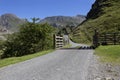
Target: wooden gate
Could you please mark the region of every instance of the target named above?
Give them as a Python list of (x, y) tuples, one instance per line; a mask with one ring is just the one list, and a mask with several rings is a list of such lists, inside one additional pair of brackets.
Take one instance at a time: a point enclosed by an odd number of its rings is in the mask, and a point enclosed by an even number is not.
[(54, 35), (54, 47), (55, 49), (62, 48), (64, 46), (64, 42), (63, 37), (62, 35)]
[(100, 34), (95, 30), (95, 33), (93, 37), (93, 45), (97, 47), (97, 46), (102, 45), (120, 45), (120, 33), (114, 33), (116, 32), (112, 33), (108, 33)]
[(120, 43), (120, 33), (107, 33), (100, 35), (98, 39), (99, 39), (99, 43), (101, 43), (103, 45), (119, 45)]

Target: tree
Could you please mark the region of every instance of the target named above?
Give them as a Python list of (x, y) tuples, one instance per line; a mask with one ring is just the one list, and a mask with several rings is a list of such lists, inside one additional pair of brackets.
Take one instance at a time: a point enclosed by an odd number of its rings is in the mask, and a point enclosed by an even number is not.
[(4, 53), (4, 55), (3, 53), (4, 57), (20, 56), (21, 56), (34, 53), (40, 51), (52, 48), (53, 44), (52, 41), (53, 43), (53, 38), (52, 38), (53, 36), (54, 28), (49, 25), (46, 23), (42, 24), (36, 23), (36, 20), (38, 19), (33, 19), (33, 22), (28, 22), (21, 26), (21, 28), (19, 32), (17, 33), (15, 33), (6, 41)]
[(39, 18), (34, 18), (36, 17), (32, 18), (31, 18), (33, 23), (35, 23), (41, 19)]

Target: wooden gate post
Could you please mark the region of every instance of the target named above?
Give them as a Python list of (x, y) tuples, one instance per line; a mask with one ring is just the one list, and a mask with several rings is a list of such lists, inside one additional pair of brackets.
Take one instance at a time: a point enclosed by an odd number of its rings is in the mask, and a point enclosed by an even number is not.
[(113, 37), (114, 41), (114, 45), (116, 45), (116, 33), (114, 33)]
[(53, 49), (57, 48), (56, 47), (56, 34), (54, 34), (53, 37)]
[(98, 32), (95, 28), (95, 33), (93, 37), (93, 44), (95, 48), (99, 46), (99, 42), (98, 37), (99, 39), (98, 34)]

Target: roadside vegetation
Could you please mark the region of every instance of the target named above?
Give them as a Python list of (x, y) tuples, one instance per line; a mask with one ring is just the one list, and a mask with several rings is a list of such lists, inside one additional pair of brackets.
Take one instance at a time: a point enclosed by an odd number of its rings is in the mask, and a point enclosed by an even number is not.
[(53, 35), (55, 32), (55, 28), (54, 28), (48, 24), (47, 23), (41, 24), (39, 24), (37, 20), (39, 19), (36, 18), (32, 18), (32, 22), (27, 21), (27, 22), (22, 25), (21, 26), (21, 27), (19, 31), (12, 34), (8, 35), (7, 40), (3, 41), (1, 39), (0, 44), (0, 67), (6, 66), (12, 64), (13, 64), (27, 60), (40, 56), (44, 55), (53, 51)]
[(70, 44), (68, 44), (63, 47), (64, 48), (69, 48), (73, 45)]
[(120, 64), (120, 45), (111, 45), (107, 46), (100, 46), (95, 50), (95, 54), (99, 56), (100, 56), (100, 60), (103, 62), (107, 62), (115, 64)]
[(48, 50), (39, 52), (33, 54), (27, 55), (20, 57), (14, 57), (2, 59), (0, 61), (0, 67), (2, 67), (13, 64), (27, 60), (40, 56), (47, 54), (55, 50), (50, 49), (52, 50)]
[(34, 54), (34, 53), (46, 50), (52, 49), (53, 47), (53, 37), (52, 39), (55, 29), (48, 24), (47, 23), (41, 24), (40, 24), (36, 21), (39, 19), (35, 18), (31, 19), (34, 21), (30, 22), (26, 22), (25, 24), (21, 25), (20, 31), (12, 34), (12, 35), (9, 36), (2, 46), (4, 46), (1, 49), (1, 56), (2, 60), (4, 58), (14, 57), (18, 57), (30, 54)]

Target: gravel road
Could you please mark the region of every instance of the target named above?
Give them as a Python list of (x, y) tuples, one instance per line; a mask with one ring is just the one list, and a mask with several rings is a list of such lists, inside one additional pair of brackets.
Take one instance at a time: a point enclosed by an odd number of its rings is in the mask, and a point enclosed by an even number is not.
[(49, 54), (39, 57), (29, 60), (16, 64), (5, 67), (0, 69), (0, 80), (88, 80), (87, 77), (89, 75), (88, 72), (89, 71), (88, 68), (91, 62), (91, 61), (93, 54), (93, 50), (57, 50)]
[[(120, 80), (120, 66), (118, 66), (110, 68), (108, 64), (104, 64), (98, 61), (97, 56), (93, 55), (94, 51), (95, 50), (87, 50), (69, 49), (60, 49), (62, 50), (57, 50), (53, 52), (46, 55), (29, 60), (12, 65), (10, 65), (6, 67), (0, 68), (0, 80)], [(74, 43), (71, 41), (69, 41), (72, 46), (72, 48), (78, 46), (88, 46), (83, 44), (78, 44)], [(110, 77), (115, 78), (113, 79), (105, 79), (105, 77), (109, 78)], [(68, 36), (65, 36), (67, 40), (68, 38), (69, 40)]]
[[(92, 61), (93, 55), (94, 50), (87, 50), (67, 49), (63, 49), (61, 50), (57, 50), (53, 52), (46, 55), (29, 60), (12, 65), (6, 67), (0, 68), (0, 80), (88, 80), (90, 71), (89, 67), (90, 67)], [(83, 44), (78, 44), (74, 43), (71, 41), (69, 41), (72, 46), (72, 47), (81, 46), (87, 46)], [(68, 38), (69, 40), (68, 36), (65, 36), (67, 40)]]

